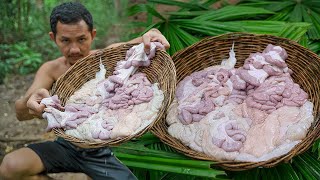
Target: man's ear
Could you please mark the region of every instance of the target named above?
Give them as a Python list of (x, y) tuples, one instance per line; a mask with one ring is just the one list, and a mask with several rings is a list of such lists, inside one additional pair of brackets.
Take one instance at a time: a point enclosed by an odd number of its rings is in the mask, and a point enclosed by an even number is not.
[(92, 39), (93, 40), (95, 38), (96, 34), (96, 29), (93, 29), (91, 33)]
[(55, 37), (53, 32), (49, 32), (50, 39), (55, 42)]

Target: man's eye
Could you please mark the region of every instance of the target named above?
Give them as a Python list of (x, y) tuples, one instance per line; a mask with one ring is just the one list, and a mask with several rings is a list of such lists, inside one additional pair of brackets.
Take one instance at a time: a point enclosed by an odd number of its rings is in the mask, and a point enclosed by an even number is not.
[(85, 38), (81, 38), (80, 40), (79, 38), (79, 42), (81, 42), (81, 43), (85, 41), (86, 39)]
[(69, 41), (70, 40), (64, 39), (62, 39), (62, 43), (68, 43)]

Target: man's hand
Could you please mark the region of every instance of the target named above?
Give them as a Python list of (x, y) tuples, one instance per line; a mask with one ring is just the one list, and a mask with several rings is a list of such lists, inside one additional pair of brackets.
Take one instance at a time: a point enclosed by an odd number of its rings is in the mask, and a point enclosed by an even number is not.
[(166, 49), (168, 49), (170, 46), (169, 42), (167, 40), (158, 29), (152, 28), (142, 36), (142, 40), (144, 44), (145, 48), (145, 51), (148, 55), (150, 51), (150, 43), (156, 41), (161, 43), (165, 48)]
[(51, 97), (50, 96), (49, 91), (47, 89), (41, 88), (43, 89), (36, 90), (30, 97), (27, 102), (27, 106), (29, 109), (29, 113), (37, 117), (41, 118), (42, 116), (43, 111), (45, 107), (45, 105), (40, 103), (43, 98)]
[(158, 29), (152, 28), (141, 37), (136, 38), (124, 43), (123, 42), (119, 43), (115, 43), (108, 46), (106, 47), (108, 48), (112, 48), (117, 47), (126, 43), (130, 43), (132, 44), (137, 43), (141, 43), (143, 42), (145, 47), (145, 51), (148, 55), (150, 52), (150, 48), (151, 42), (158, 42), (162, 44), (165, 48), (166, 49), (168, 49), (170, 46), (169, 42), (167, 40)]

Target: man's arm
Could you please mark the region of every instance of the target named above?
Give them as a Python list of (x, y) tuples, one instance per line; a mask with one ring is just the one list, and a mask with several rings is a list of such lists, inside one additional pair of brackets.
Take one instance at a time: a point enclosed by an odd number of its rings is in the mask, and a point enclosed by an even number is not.
[[(42, 115), (37, 112), (42, 112), (45, 107), (43, 104), (27, 104), (30, 97), (33, 96), (33, 98), (40, 99), (36, 101), (40, 103), (40, 102), (42, 98), (50, 96), (49, 95), (49, 91), (48, 91), (52, 86), (54, 82), (54, 78), (50, 75), (52, 70), (52, 66), (53, 65), (48, 62), (47, 62), (40, 67), (35, 76), (35, 78), (32, 84), (27, 91), (25, 95), (21, 98), (15, 101), (16, 116), (18, 120), (22, 121), (32, 119), (36, 116), (40, 116)], [(34, 106), (32, 107), (37, 111), (30, 111), (30, 106)]]
[(150, 51), (150, 43), (156, 41), (161, 43), (167, 50), (170, 46), (169, 43), (166, 39), (158, 29), (152, 28), (142, 36), (131, 40), (127, 42), (117, 43), (112, 44), (107, 47), (108, 48), (117, 47), (123, 44), (129, 43), (133, 44), (134, 43), (141, 43), (143, 42), (145, 46), (145, 51), (148, 52)]

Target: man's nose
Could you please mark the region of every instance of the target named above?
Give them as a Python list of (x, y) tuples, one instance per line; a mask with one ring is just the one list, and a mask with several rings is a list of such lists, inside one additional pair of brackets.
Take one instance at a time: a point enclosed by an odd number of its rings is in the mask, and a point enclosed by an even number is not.
[(78, 43), (72, 43), (71, 45), (70, 52), (71, 54), (75, 54), (80, 52), (80, 49), (78, 45), (76, 44)]

